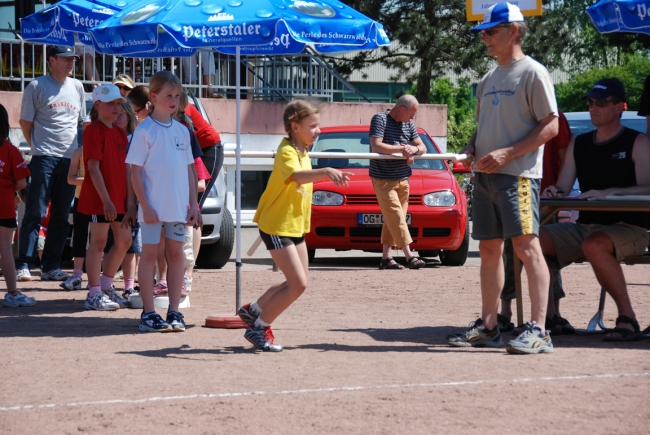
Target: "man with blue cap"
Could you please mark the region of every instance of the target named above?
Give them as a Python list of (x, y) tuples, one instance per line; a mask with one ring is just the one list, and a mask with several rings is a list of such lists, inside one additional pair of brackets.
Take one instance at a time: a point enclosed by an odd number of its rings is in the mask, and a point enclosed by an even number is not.
[(528, 354), (552, 352), (553, 347), (549, 333), (544, 330), (550, 278), (539, 242), (539, 194), (543, 164), (543, 144), (558, 134), (558, 111), (552, 81), (546, 68), (523, 53), (522, 44), (527, 29), (520, 9), (511, 3), (500, 2), (487, 9), (483, 23), (473, 28), (472, 32), (481, 32), (481, 41), (486, 45), (488, 55), (496, 57), (498, 65), (482, 78), (477, 88), (477, 129), (463, 153), (470, 155), (466, 165), (473, 160), (476, 174), (473, 196), (473, 238), (480, 241), (482, 314), (464, 333), (447, 336), (448, 344), (461, 347), (502, 347), (503, 343), (497, 321), (497, 314), (500, 295), (504, 282), (504, 269), (502, 257), (504, 239), (512, 239), (514, 251), (522, 261), (528, 278), (532, 310), (532, 321), (527, 323), (523, 332), (506, 346), (509, 353)]

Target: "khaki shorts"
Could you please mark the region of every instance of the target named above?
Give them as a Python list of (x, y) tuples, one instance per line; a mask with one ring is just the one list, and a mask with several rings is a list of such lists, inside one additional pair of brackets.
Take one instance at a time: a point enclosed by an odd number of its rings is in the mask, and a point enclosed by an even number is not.
[(622, 223), (612, 225), (562, 223), (543, 226), (543, 231), (548, 231), (552, 239), (557, 255), (557, 261), (560, 268), (578, 261), (586, 261), (582, 248), (582, 244), (586, 237), (595, 232), (601, 232), (605, 234), (611, 239), (614, 246), (616, 258), (620, 263), (625, 257), (642, 255), (648, 245), (649, 237), (646, 229), (633, 225)]

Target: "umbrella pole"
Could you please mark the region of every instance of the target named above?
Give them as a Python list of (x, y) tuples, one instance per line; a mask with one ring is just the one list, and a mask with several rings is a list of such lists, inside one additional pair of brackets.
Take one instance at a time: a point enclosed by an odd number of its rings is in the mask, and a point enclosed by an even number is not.
[(236, 200), (236, 302), (235, 313), (241, 305), (241, 270), (242, 266), (241, 255), (241, 144), (240, 140), (241, 130), (240, 103), (241, 105), (240, 92), (240, 46), (236, 46), (236, 51), (236, 184), (235, 188)]

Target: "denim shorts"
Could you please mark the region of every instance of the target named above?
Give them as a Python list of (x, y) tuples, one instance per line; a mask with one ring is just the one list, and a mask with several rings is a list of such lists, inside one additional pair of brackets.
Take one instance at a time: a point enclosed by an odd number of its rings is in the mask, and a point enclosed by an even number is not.
[(534, 179), (504, 174), (489, 174), (477, 172), (475, 178), (475, 184), (472, 196), (473, 229), (472, 237), (477, 240), (507, 239), (523, 235), (539, 235), (539, 194), (541, 179)]

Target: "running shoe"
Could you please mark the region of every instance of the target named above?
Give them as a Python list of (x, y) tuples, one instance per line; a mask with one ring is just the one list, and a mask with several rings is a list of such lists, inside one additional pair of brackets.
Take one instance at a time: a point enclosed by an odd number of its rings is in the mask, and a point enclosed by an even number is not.
[(120, 308), (129, 308), (130, 306), (128, 299), (125, 299), (119, 296), (115, 290), (115, 286), (111, 286), (111, 288), (107, 290), (102, 290), (103, 293), (112, 301), (118, 304)]
[(42, 280), (49, 281), (47, 280), (56, 281), (64, 281), (71, 277), (70, 276), (70, 275), (61, 271), (59, 268), (52, 270), (48, 272), (42, 272), (41, 276), (41, 280)]
[(449, 345), (459, 347), (502, 347), (503, 345), (501, 334), (498, 327), (497, 327), (492, 331), (487, 330), (483, 325), (483, 320), (479, 317), (474, 323), (470, 324), (469, 328), (464, 332), (460, 334), (456, 334), (447, 336), (446, 340)]
[(155, 284), (153, 288), (154, 297), (161, 296), (167, 296), (168, 294), (168, 287), (166, 284), (162, 283), (158, 282), (160, 283)]
[(172, 332), (173, 330), (172, 326), (164, 320), (160, 315), (155, 312), (147, 313), (145, 315), (144, 311), (140, 318), (139, 330), (143, 332)]
[(270, 327), (260, 329), (250, 328), (246, 330), (244, 337), (256, 348), (262, 351), (269, 352), (279, 352), (283, 349), (281, 345), (275, 344), (274, 340), (274, 336)]
[(184, 282), (186, 289), (187, 293), (188, 292), (192, 291), (192, 284), (193, 278), (191, 278), (186, 275), (184, 275)]
[(553, 346), (550, 335), (548, 331), (542, 333), (540, 328), (534, 321), (526, 323), (527, 328), (515, 339), (510, 341), (506, 348), (507, 352), (511, 354), (526, 354), (549, 353), (553, 352)]
[(35, 305), (35, 298), (27, 296), (18, 291), (16, 295), (11, 295), (10, 293), (6, 293), (3, 305), (6, 307), (30, 307)]
[(184, 316), (180, 312), (174, 311), (168, 311), (166, 321), (173, 329), (173, 331), (178, 332), (185, 331)]
[(134, 289), (135, 288), (128, 288), (127, 290), (126, 288), (122, 294), (122, 298), (128, 300), (129, 300), (129, 297), (133, 295), (139, 294), (139, 291)]
[(244, 305), (239, 308), (237, 313), (240, 318), (251, 328), (259, 316), (259, 313), (255, 313), (255, 312), (251, 310), (250, 303)]
[(61, 283), (60, 286), (62, 288), (69, 291), (76, 290), (81, 290), (82, 278), (75, 275), (72, 275), (72, 276)]
[(22, 268), (17, 270), (16, 277), (17, 281), (21, 282), (25, 282), (33, 280), (30, 271), (26, 268)]
[(89, 310), (106, 311), (114, 311), (120, 308), (119, 304), (112, 301), (107, 295), (101, 292), (92, 297), (88, 296), (84, 304), (84, 308)]

